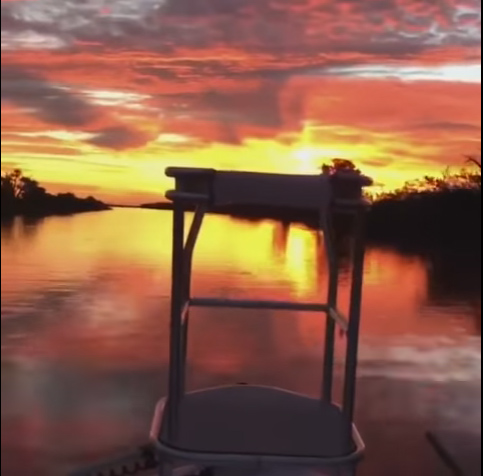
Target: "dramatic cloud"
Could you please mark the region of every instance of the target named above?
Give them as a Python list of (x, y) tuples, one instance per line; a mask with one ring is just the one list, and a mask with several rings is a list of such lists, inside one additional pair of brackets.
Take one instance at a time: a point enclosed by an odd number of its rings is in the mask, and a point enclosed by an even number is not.
[(59, 45), (73, 45), (77, 42), (88, 41), (110, 46), (159, 51), (168, 53), (181, 47), (201, 49), (220, 45), (248, 50), (283, 53), (357, 52), (404, 57), (420, 50), (437, 46), (479, 46), (481, 18), (479, 1), (451, 0), (345, 0), (335, 2), (331, 0), (183, 0), (87, 0), (83, 2), (48, 0), (2, 2), (2, 32), (5, 48), (9, 47), (9, 35), (19, 44), (19, 33), (24, 32), (27, 45), (33, 41), (32, 33), (45, 36), (53, 46), (52, 38), (56, 36)]
[[(2, 68), (1, 79), (1, 93), (2, 101), (6, 100), (24, 109), (46, 123), (81, 130), (88, 130), (94, 132), (93, 137), (89, 139), (90, 142), (99, 146), (120, 149), (134, 147), (145, 144), (147, 139), (143, 134), (120, 124), (116, 124), (115, 118), (108, 117), (105, 111), (88, 102), (68, 87), (50, 83), (39, 76), (9, 65)], [(101, 126), (101, 124), (108, 122), (116, 125)]]
[(124, 126), (114, 126), (102, 129), (95, 134), (94, 137), (89, 140), (90, 143), (101, 147), (105, 147), (115, 149), (128, 149), (138, 147), (145, 144), (148, 140), (148, 138), (144, 133), (133, 131)]
[(1, 88), (2, 100), (7, 100), (32, 111), (34, 115), (47, 122), (74, 127), (81, 127), (95, 121), (97, 115), (94, 108), (66, 88), (52, 84), (38, 76), (10, 65), (2, 66), (1, 79)]
[[(354, 159), (378, 180), (392, 187), (411, 177), (461, 163), (461, 155), (478, 150), (481, 133), (481, 5), (479, 0), (83, 0), (2, 0), (2, 164), (22, 164), (53, 183), (112, 188), (134, 194), (133, 182), (142, 194), (160, 190), (165, 165), (174, 164), (314, 173), (321, 162), (335, 155)], [(49, 175), (55, 167), (55, 181)]]

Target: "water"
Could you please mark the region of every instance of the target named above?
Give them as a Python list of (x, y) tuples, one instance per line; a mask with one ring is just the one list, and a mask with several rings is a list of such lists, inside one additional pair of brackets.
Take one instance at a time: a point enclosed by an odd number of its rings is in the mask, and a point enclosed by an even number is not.
[[(145, 441), (155, 401), (166, 392), (167, 345), (170, 268), (170, 215), (167, 211), (121, 210), (42, 220), (31, 224), (19, 220), (2, 229), (1, 249), (2, 317), (1, 354), (2, 476), (61, 475), (80, 462), (119, 451)], [(368, 446), (368, 455), (360, 473), (364, 476), (426, 476), (441, 474), (439, 464), (423, 438), (426, 430), (435, 426), (476, 433), (481, 431), (481, 322), (480, 273), (455, 255), (429, 259), (385, 249), (368, 249), (364, 297), (358, 397), (358, 423)], [(193, 314), (189, 349), (189, 388), (240, 381), (280, 385), (315, 395), (320, 389), (324, 323), (319, 315), (289, 312), (201, 310)], [(216, 216), (207, 218), (196, 253), (194, 289), (198, 295), (309, 300), (319, 298), (327, 282), (325, 256), (316, 253), (317, 235), (301, 226), (284, 226), (270, 221), (250, 222)], [(343, 268), (341, 303), (348, 302), (348, 275)], [(338, 363), (342, 363), (344, 339), (338, 338)]]

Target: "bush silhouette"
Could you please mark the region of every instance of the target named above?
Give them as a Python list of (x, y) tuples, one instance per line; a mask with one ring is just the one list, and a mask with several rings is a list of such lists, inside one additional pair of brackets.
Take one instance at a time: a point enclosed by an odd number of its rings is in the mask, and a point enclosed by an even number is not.
[(42, 216), (62, 214), (68, 214), (91, 211), (105, 210), (109, 208), (101, 202), (91, 197), (85, 199), (76, 197), (73, 193), (66, 193), (54, 195), (47, 192), (45, 188), (41, 187), (37, 181), (24, 175), (20, 169), (16, 169), (1, 175), (1, 213), (2, 219), (17, 216)]

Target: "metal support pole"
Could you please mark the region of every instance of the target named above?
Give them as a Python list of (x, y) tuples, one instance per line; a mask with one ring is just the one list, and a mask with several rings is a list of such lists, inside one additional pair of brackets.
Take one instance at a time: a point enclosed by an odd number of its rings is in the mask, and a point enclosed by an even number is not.
[(352, 281), (350, 301), (349, 322), (349, 326), (347, 336), (347, 347), (343, 401), (343, 410), (349, 426), (348, 435), (350, 436), (352, 432), (352, 423), (354, 419), (357, 365), (360, 323), (360, 318), (363, 282), (363, 275), (365, 248), (365, 209), (361, 209), (357, 214), (355, 222), (355, 231), (354, 236)]
[(302, 303), (283, 301), (248, 300), (239, 300), (210, 297), (196, 297), (190, 299), (190, 305), (198, 307), (224, 307), (231, 308), (254, 309), (287, 310), (310, 312), (329, 312), (328, 304)]
[(188, 340), (188, 335), (190, 315), (189, 305), (187, 303), (184, 309), (181, 318), (181, 331), (180, 354), (180, 373), (178, 383), (179, 385), (178, 394), (181, 399), (185, 392), (186, 382), (186, 368), (187, 362)]
[(190, 229), (183, 250), (183, 266), (182, 287), (183, 291), (182, 304), (181, 330), (180, 359), (181, 364), (179, 382), (179, 396), (184, 395), (186, 382), (186, 369), (188, 342), (189, 319), (190, 317), (189, 301), (191, 296), (191, 286), (192, 262), (194, 249), (202, 224), (206, 210), (206, 206), (200, 204), (196, 209)]
[(335, 335), (336, 321), (329, 316), (330, 309), (337, 309), (338, 279), (339, 275), (337, 254), (334, 242), (334, 232), (332, 224), (328, 219), (324, 219), (324, 240), (329, 266), (329, 274), (328, 297), (327, 303), (329, 311), (327, 313), (325, 338), (323, 387), (322, 391), (323, 401), (332, 402), (333, 392), (334, 357), (335, 351)]
[(170, 355), (169, 378), (168, 400), (167, 404), (168, 414), (168, 440), (173, 441), (176, 437), (176, 431), (177, 427), (180, 398), (180, 388), (179, 381), (182, 376), (181, 367), (181, 346), (183, 298), (183, 255), (184, 227), (184, 207), (175, 201), (173, 211), (172, 277), (171, 300), (170, 333)]

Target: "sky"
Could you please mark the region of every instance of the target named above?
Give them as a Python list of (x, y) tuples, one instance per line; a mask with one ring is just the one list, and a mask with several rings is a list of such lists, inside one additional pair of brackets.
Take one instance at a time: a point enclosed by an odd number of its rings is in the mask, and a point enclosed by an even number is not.
[(2, 171), (19, 167), (55, 192), (72, 191), (80, 195), (93, 194), (112, 203), (131, 204), (161, 199), (170, 182), (163, 170), (171, 165), (288, 173), (317, 173), (321, 164), (334, 157), (351, 159), (384, 190), (394, 189), (407, 180), (463, 165), (465, 154), (480, 153), (481, 133), (481, 0), (1, 0), (2, 94)]

